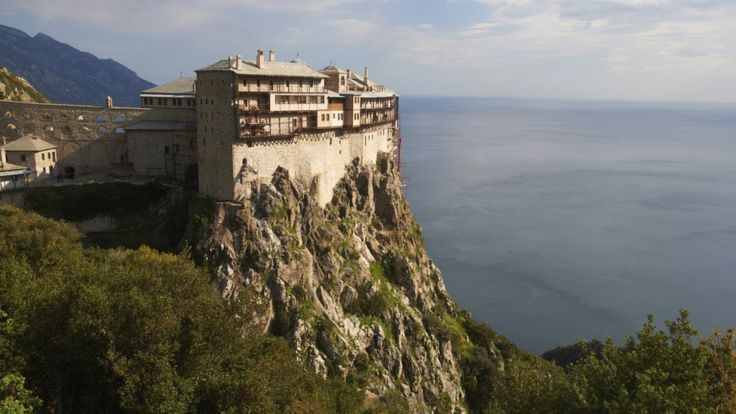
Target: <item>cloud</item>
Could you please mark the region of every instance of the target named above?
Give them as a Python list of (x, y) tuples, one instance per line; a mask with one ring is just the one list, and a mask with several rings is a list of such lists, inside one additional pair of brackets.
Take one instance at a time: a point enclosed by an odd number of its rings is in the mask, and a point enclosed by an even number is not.
[(197, 0), (159, 0), (155, 1), (137, 0), (4, 0), (3, 14), (21, 11), (48, 20), (61, 19), (84, 22), (88, 24), (124, 26), (134, 30), (151, 31), (168, 31), (195, 26), (203, 26), (221, 21), (229, 15), (246, 11), (306, 12), (320, 14), (332, 14), (348, 6), (367, 2), (371, 0), (209, 0), (205, 2)]
[(140, 40), (176, 38), (175, 46), (196, 50), (201, 64), (212, 58), (213, 49), (220, 54), (245, 47), (254, 49), (265, 45), (283, 50), (281, 57), (298, 51), (318, 65), (335, 58), (347, 67), (351, 62), (384, 66), (399, 90), (402, 82), (436, 93), (581, 96), (617, 96), (622, 91), (637, 92), (656, 85), (663, 91), (675, 90), (678, 84), (707, 85), (725, 97), (736, 95), (736, 0), (430, 0), (214, 0), (206, 2), (191, 0), (129, 1), (97, 0), (5, 0), (2, 11), (7, 17), (19, 12), (57, 23), (62, 22), (109, 33), (108, 39), (124, 38), (131, 32), (141, 32)]

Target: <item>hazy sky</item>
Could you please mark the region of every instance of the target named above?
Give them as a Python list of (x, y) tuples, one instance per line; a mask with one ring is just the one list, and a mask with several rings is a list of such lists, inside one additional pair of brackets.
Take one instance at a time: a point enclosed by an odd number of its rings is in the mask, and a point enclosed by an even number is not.
[(736, 0), (206, 0), (113, 1), (105, 0), (0, 0), (0, 23), (18, 28), (32, 35), (43, 32), (83, 50), (121, 62), (152, 82), (159, 83), (178, 77), (180, 71), (191, 75), (193, 70), (237, 52), (252, 60), (256, 48), (275, 49), (279, 59), (293, 59), (298, 54), (313, 67), (320, 68), (332, 62), (357, 70), (368, 64), (371, 77), (396, 89), (401, 94), (587, 98), (639, 100), (736, 101)]

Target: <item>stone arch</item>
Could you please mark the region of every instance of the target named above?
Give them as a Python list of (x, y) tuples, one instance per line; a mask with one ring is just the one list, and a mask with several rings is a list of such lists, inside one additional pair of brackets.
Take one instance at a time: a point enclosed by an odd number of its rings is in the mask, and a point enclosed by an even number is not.
[(125, 134), (125, 130), (122, 128), (119, 127), (114, 130), (115, 133), (120, 135)]
[(98, 132), (101, 134), (105, 134), (109, 133), (109, 131), (106, 126), (102, 126), (98, 127)]
[(72, 138), (74, 134), (73, 130), (72, 129), (69, 125), (64, 125), (60, 130), (62, 138)]
[(42, 119), (46, 121), (50, 121), (54, 119), (53, 118), (51, 114), (47, 112), (46, 112), (42, 114)]
[(107, 115), (103, 114), (99, 114), (95, 116), (94, 121), (99, 123), (103, 122), (107, 122), (109, 121), (109, 117)]
[(126, 119), (124, 115), (120, 114), (122, 115), (118, 115), (114, 118), (114, 122), (117, 123), (123, 123), (125, 120)]
[(12, 112), (8, 110), (4, 114), (4, 118), (14, 118), (14, 116)]
[(15, 124), (9, 123), (4, 127), (8, 130), (10, 131), (14, 131), (18, 128), (14, 125)]
[(76, 172), (76, 168), (73, 166), (69, 165), (64, 168), (64, 177), (68, 179), (74, 179), (75, 177)]
[(72, 157), (77, 154), (80, 150), (80, 145), (76, 143), (69, 143), (64, 145), (62, 150), (64, 159), (65, 158)]

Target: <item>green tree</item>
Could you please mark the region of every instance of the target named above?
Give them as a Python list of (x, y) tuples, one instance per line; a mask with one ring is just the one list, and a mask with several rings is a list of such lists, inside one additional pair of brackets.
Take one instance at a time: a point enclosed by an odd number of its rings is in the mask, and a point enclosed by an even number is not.
[(205, 413), (210, 412), (280, 412), (295, 413), (358, 412), (363, 396), (355, 389), (341, 382), (327, 381), (299, 365), (283, 339), (262, 337), (243, 338), (240, 324), (210, 284), (208, 275), (186, 258), (142, 248), (137, 250), (116, 250), (84, 249), (79, 242), (79, 235), (71, 226), (6, 207), (0, 207), (0, 295), (0, 309), (5, 309), (11, 318), (0, 319), (0, 339), (1, 367), (7, 363), (10, 376), (4, 377), (2, 393), (8, 410), (22, 410), (35, 405), (28, 388), (41, 398), (47, 410), (59, 412)]
[(574, 383), (583, 397), (585, 410), (589, 412), (610, 413), (698, 413), (713, 412), (713, 407), (709, 404), (707, 378), (705, 372), (707, 356), (702, 347), (694, 343), (697, 332), (692, 326), (687, 310), (682, 310), (676, 321), (666, 321), (667, 332), (657, 329), (652, 316), (648, 317), (647, 321), (635, 337), (629, 337), (623, 347), (617, 347), (610, 338), (604, 345), (600, 357), (592, 355), (579, 364), (572, 367), (571, 374)]

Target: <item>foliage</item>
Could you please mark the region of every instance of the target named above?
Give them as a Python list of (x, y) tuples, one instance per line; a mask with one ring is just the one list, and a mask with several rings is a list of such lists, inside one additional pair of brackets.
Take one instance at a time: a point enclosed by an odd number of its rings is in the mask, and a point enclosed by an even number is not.
[(24, 82), (24, 80), (8, 70), (7, 68), (0, 66), (0, 84), (4, 85), (4, 91), (0, 89), (0, 100), (6, 100), (21, 101), (25, 99), (31, 102), (45, 103), (50, 101), (41, 94), (29, 83)]
[(6, 310), (10, 318), (0, 319), (3, 393), (12, 412), (23, 412), (19, 406), (33, 408), (35, 399), (27, 390), (40, 397), (46, 410), (62, 412), (283, 412), (358, 412), (363, 397), (356, 389), (342, 382), (328, 381), (308, 372), (293, 359), (293, 354), (282, 339), (262, 336), (242, 337), (239, 324), (208, 282), (208, 276), (185, 258), (142, 248), (136, 251), (87, 249), (80, 246), (78, 233), (68, 225), (6, 207), (0, 207), (0, 263), (0, 309)]
[(709, 387), (705, 371), (707, 355), (703, 347), (692, 343), (697, 333), (689, 320), (687, 311), (683, 310), (675, 321), (666, 321), (667, 332), (658, 330), (651, 315), (635, 337), (629, 337), (623, 347), (617, 347), (610, 338), (604, 345), (600, 357), (590, 356), (581, 363), (572, 367), (571, 372), (572, 379), (583, 398), (584, 409), (589, 412), (602, 412), (606, 413), (633, 412), (669, 413), (680, 412), (711, 412), (713, 407), (708, 397)]
[(705, 340), (698, 342), (687, 311), (682, 310), (677, 320), (665, 322), (667, 331), (658, 330), (651, 315), (636, 336), (627, 338), (625, 345), (619, 347), (610, 338), (603, 344), (589, 346), (584, 342), (571, 349), (584, 357), (574, 357), (579, 360), (569, 365), (566, 371), (540, 358), (523, 352), (485, 326), (465, 318), (465, 327), (473, 345), (468, 355), (460, 357), (466, 400), (471, 412), (482, 413), (715, 413), (736, 412), (736, 338), (733, 332), (717, 333)]

